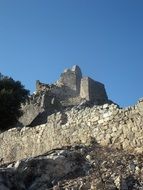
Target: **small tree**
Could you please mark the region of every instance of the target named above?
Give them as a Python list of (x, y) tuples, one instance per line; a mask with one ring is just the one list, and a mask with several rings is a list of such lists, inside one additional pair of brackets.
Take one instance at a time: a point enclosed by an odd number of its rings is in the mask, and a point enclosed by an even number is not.
[(21, 83), (20, 81), (16, 81), (11, 78), (5, 77), (3, 77), (0, 81), (0, 130), (3, 131), (8, 129), (12, 127), (16, 123), (18, 119), (22, 114), (21, 109), (20, 111), (21, 103), (24, 103), (27, 98), (28, 98), (29, 92), (28, 90), (24, 89), (24, 87)]

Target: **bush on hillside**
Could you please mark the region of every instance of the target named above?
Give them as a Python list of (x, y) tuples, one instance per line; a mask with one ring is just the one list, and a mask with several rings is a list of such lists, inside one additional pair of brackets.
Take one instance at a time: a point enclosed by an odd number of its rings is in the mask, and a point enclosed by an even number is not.
[(16, 81), (11, 78), (5, 77), (3, 77), (0, 81), (0, 130), (3, 131), (8, 129), (12, 127), (16, 124), (18, 119), (22, 114), (21, 109), (20, 111), (21, 103), (24, 103), (27, 98), (28, 98), (29, 92), (28, 90), (24, 89), (24, 87), (21, 83), (20, 81)]

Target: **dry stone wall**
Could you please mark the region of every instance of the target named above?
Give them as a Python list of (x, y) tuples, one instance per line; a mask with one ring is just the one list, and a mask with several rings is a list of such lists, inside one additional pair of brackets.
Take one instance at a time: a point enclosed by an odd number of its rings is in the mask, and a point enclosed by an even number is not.
[(143, 102), (141, 99), (135, 106), (122, 109), (114, 104), (109, 105), (105, 103), (103, 106), (83, 107), (81, 108), (77, 106), (73, 108), (68, 111), (55, 113), (48, 117), (48, 122), (45, 124), (31, 128), (29, 127), (24, 127), (21, 129), (15, 128), (0, 134), (0, 157), (2, 161), (7, 162), (41, 154), (42, 154), (49, 150), (64, 146), (67, 146), (79, 143), (89, 144), (92, 141), (96, 142), (102, 145), (112, 146), (118, 148), (130, 151), (143, 152)]

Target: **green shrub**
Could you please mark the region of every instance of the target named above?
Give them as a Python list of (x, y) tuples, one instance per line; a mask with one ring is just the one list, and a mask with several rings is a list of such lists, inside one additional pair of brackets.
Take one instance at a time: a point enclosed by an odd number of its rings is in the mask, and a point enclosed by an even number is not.
[(0, 81), (0, 130), (3, 131), (8, 129), (14, 126), (15, 125), (18, 119), (22, 114), (21, 110), (20, 112), (21, 103), (24, 103), (27, 98), (28, 98), (29, 92), (28, 90), (24, 89), (24, 87), (21, 83), (20, 81), (16, 81), (11, 78), (5, 77), (3, 77)]

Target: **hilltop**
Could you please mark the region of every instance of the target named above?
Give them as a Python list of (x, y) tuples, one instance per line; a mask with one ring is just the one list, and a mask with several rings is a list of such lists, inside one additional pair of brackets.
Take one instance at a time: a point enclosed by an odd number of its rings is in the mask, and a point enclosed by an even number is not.
[(19, 121), (15, 127), (0, 134), (0, 141), (1, 145), (0, 150), (1, 165), (0, 174), (0, 190), (44, 190), (48, 189), (61, 190), (63, 189), (68, 190), (97, 190), (139, 190), (143, 189), (143, 99), (141, 99), (132, 107), (123, 108), (109, 99), (104, 84), (87, 77), (83, 77), (81, 70), (78, 66), (74, 66), (70, 69), (66, 69), (61, 75), (58, 81), (50, 85), (36, 80), (36, 92), (30, 96), (26, 103), (22, 105), (23, 116), (19, 118)]

